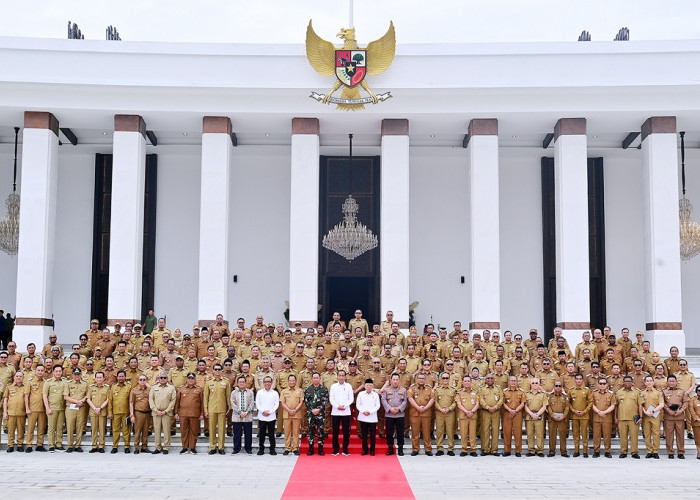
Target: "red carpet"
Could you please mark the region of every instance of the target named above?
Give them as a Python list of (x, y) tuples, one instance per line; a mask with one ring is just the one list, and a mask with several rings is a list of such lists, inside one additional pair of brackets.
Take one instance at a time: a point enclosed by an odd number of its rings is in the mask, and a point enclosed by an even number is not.
[[(351, 456), (347, 457), (342, 455), (332, 456), (332, 438), (330, 434), (324, 441), (325, 456), (305, 456), (308, 449), (308, 440), (304, 438), (296, 464), (282, 497), (285, 500), (316, 498), (351, 499), (362, 498), (411, 499), (415, 498), (396, 455), (386, 456), (387, 447), (386, 441), (377, 436), (375, 456), (361, 456), (361, 440), (358, 436), (353, 421), (349, 451)], [(342, 432), (339, 439), (342, 451)]]

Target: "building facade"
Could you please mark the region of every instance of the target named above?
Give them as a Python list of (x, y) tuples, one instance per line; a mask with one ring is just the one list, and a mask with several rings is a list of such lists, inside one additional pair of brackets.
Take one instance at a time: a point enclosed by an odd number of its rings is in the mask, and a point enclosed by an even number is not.
[[(698, 204), (700, 189), (700, 41), (425, 45), (400, 45), (390, 70), (368, 81), (374, 90), (391, 91), (393, 98), (357, 112), (344, 112), (309, 98), (310, 91), (326, 92), (334, 83), (309, 67), (303, 46), (191, 44), (0, 38), (0, 60), (8, 70), (0, 79), (0, 198), (11, 191), (13, 126), (21, 126), (20, 248), (17, 256), (0, 255), (0, 307), (18, 314), (14, 336), (22, 350), (27, 342), (43, 343), (54, 327), (63, 342), (75, 341), (96, 311), (107, 324), (140, 319), (147, 304), (185, 332), (196, 322), (211, 322), (219, 311), (228, 318), (264, 316), (266, 321), (282, 322), (287, 300), (290, 320), (309, 326), (324, 320), (350, 296), (377, 322), (389, 308), (404, 328), (408, 326), (410, 302), (417, 301), (416, 324), (437, 323), (450, 327), (455, 319), (472, 328), (549, 331), (557, 323), (574, 340), (586, 329), (611, 325), (613, 332), (642, 330), (664, 356), (672, 344), (682, 349), (700, 347), (700, 259), (680, 261), (678, 207), (680, 192), (679, 130), (686, 131), (687, 197)], [(342, 218), (337, 201), (353, 191), (360, 197), (360, 217), (379, 238), (379, 246), (351, 263), (338, 261), (319, 245), (326, 230)], [(347, 164), (349, 133), (354, 134), (354, 166)], [(69, 129), (78, 140), (74, 146), (63, 129)]]

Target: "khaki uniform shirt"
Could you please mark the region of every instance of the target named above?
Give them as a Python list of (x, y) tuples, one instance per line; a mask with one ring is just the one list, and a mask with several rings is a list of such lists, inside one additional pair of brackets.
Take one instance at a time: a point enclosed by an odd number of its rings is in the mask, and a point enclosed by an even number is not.
[(118, 383), (112, 385), (110, 388), (109, 394), (108, 413), (112, 415), (116, 414), (118, 415), (129, 414), (129, 398), (131, 391), (131, 384), (125, 383), (122, 387)]
[(150, 388), (149, 397), (149, 403), (152, 411), (152, 415), (156, 417), (156, 411), (165, 411), (167, 415), (172, 415), (176, 400), (176, 391), (175, 387), (169, 384), (163, 386), (162, 384), (158, 384)]
[(502, 407), (504, 400), (502, 389), (494, 384), (494, 386), (489, 388), (488, 386), (484, 385), (479, 390), (479, 395), (480, 409), (484, 410), (488, 410), (492, 408), (499, 409)]
[(551, 418), (552, 417), (558, 417), (562, 416), (565, 418), (568, 416), (570, 407), (569, 400), (569, 396), (563, 392), (558, 395), (554, 392), (548, 395), (548, 406), (547, 410)]
[(149, 397), (149, 393), (150, 389), (147, 385), (142, 387), (139, 385), (131, 389), (129, 395), (129, 401), (134, 407), (134, 411), (145, 412), (150, 412)]
[(204, 390), (204, 408), (206, 413), (219, 413), (226, 412), (229, 407), (231, 389), (227, 379), (221, 378), (219, 381), (213, 378), (206, 382)]
[(639, 404), (640, 400), (639, 395), (639, 391), (633, 387), (629, 390), (622, 388), (615, 393), (615, 397), (617, 406), (617, 416), (618, 420), (623, 421), (633, 420), (635, 416), (639, 416)]
[[(24, 384), (19, 385), (14, 382), (13, 383), (5, 387), (3, 398), (5, 401), (5, 407), (9, 416), (26, 416), (26, 410), (24, 397), (26, 389)], [(20, 425), (24, 425), (22, 422)]]
[[(592, 393), (590, 389), (584, 386), (580, 388), (574, 387), (569, 391), (571, 415), (572, 419), (581, 420), (585, 420), (589, 418), (591, 408), (593, 404)], [(579, 416), (572, 412), (574, 411), (573, 410), (582, 411), (585, 413)]]
[[(302, 389), (295, 385), (294, 389), (287, 387), (281, 391), (280, 402), (285, 404), (288, 408), (294, 409), (302, 403), (304, 399), (304, 394)], [(298, 419), (302, 418), (301, 412), (298, 412), (294, 415), (289, 415), (289, 412), (283, 408), (283, 418)]]
[(45, 413), (45, 407), (43, 401), (43, 388), (45, 384), (45, 379), (41, 379), (36, 377), (28, 383), (23, 384), (26, 386), (25, 393), (28, 397), (29, 401), (29, 408), (32, 412)]
[[(678, 387), (672, 389), (668, 387), (662, 391), (664, 396), (665, 404), (665, 408), (671, 411), (671, 406), (676, 405), (679, 407), (675, 411), (681, 410), (682, 412), (687, 406), (688, 402), (688, 398), (684, 391)], [(665, 412), (664, 418), (667, 420), (684, 420), (685, 418), (684, 414), (676, 415), (671, 415), (670, 412)]]
[[(603, 411), (607, 410), (610, 406), (615, 404), (615, 396), (612, 392), (608, 391), (601, 392), (598, 390), (593, 392), (592, 398), (593, 400), (593, 404), (598, 410)], [(608, 422), (613, 420), (613, 412), (608, 413), (603, 417), (594, 412), (593, 417), (593, 422)]]
[[(541, 389), (536, 392), (534, 392), (531, 390), (526, 393), (526, 405), (529, 410), (533, 413), (537, 413), (542, 407), (546, 407), (548, 403), (548, 395)], [(532, 420), (532, 418), (526, 411), (526, 420)]]
[[(76, 383), (75, 379), (70, 381), (67, 381), (64, 387), (64, 395), (76, 400), (80, 400), (87, 397), (89, 385), (83, 379)], [(70, 405), (71, 403), (67, 403)]]
[(195, 385), (192, 387), (183, 386), (178, 390), (176, 398), (175, 413), (181, 417), (198, 417), (203, 416), (204, 410), (204, 390), (200, 387)]
[(503, 406), (505, 411), (505, 407), (515, 410), (522, 403), (526, 402), (526, 393), (520, 389), (513, 390), (507, 389), (503, 392), (504, 400)]
[(445, 388), (445, 387), (440, 386), (433, 389), (433, 398), (435, 401), (435, 405), (436, 409), (447, 409), (448, 411), (452, 411), (455, 409), (456, 405), (455, 399), (456, 395), (456, 390), (450, 387)]
[(184, 387), (182, 386), (186, 385), (188, 371), (184, 368), (173, 368), (169, 370), (168, 374), (168, 378), (169, 382), (177, 388)]
[[(101, 387), (96, 384), (89, 385), (88, 394), (88, 400), (92, 402), (93, 405), (99, 408), (104, 402), (108, 400), (110, 392), (110, 387), (105, 384), (104, 383)], [(96, 414), (92, 407), (90, 407), (89, 412), (90, 416), (95, 416)], [(105, 415), (106, 413), (102, 410), (99, 415)]]
[[(463, 388), (456, 392), (456, 398), (459, 402), (466, 410), (473, 411), (477, 405), (479, 401), (479, 396), (478, 392), (471, 388), (467, 390)], [(459, 418), (463, 420), (469, 419), (467, 416), (461, 409), (458, 413)], [(476, 414), (471, 417), (471, 419), (477, 418)]]
[(45, 382), (42, 391), (43, 394), (47, 395), (47, 400), (48, 400), (50, 409), (54, 411), (60, 411), (65, 409), (65, 401), (63, 397), (63, 394), (66, 383), (65, 379), (56, 380), (53, 376)]

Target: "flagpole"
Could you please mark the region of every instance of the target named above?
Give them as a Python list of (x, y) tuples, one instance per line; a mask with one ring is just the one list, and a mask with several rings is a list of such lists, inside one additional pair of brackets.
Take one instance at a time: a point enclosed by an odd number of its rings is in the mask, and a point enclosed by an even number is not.
[(353, 0), (349, 0), (349, 29), (353, 29), (354, 28), (353, 15)]

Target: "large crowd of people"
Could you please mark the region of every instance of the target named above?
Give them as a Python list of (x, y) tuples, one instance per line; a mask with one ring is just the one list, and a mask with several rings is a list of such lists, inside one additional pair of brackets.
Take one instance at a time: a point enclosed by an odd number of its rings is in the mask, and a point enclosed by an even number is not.
[[(303, 329), (299, 322), (287, 328), (282, 324), (266, 323), (260, 315), (251, 326), (241, 317), (231, 326), (220, 314), (210, 326), (194, 326), (191, 333), (168, 329), (151, 311), (143, 324), (128, 323), (103, 330), (95, 319), (67, 354), (55, 332), (41, 349), (30, 343), (21, 354), (13, 340), (0, 355), (0, 392), (3, 396), (2, 418), (8, 434), (7, 452), (82, 452), (82, 439), (88, 427), (93, 442), (89, 453), (104, 453), (108, 424), (114, 452), (136, 453), (169, 453), (172, 437), (179, 429), (183, 453), (195, 453), (198, 436), (203, 432), (209, 439), (209, 454), (223, 454), (226, 437), (233, 437), (233, 453), (253, 454), (253, 425), (257, 420), (258, 454), (277, 454), (277, 440), (284, 434), (283, 455), (298, 455), (302, 439), (308, 439), (308, 454), (348, 454), (352, 419), (362, 439), (362, 454), (375, 455), (376, 434), (388, 444), (387, 454), (404, 454), (405, 439), (410, 439), (411, 456), (421, 452), (433, 456), (433, 437), (436, 442), (436, 455), (458, 455), (549, 456), (590, 456), (612, 457), (611, 436), (620, 435), (620, 458), (639, 458), (640, 430), (648, 458), (658, 458), (663, 436), (667, 457), (685, 459), (685, 433), (694, 438), (700, 460), (700, 386), (675, 347), (663, 358), (638, 331), (634, 342), (628, 329), (622, 328), (619, 338), (607, 327), (584, 332), (580, 343), (570, 346), (558, 327), (547, 344), (534, 328), (526, 335), (485, 330), (472, 334), (456, 321), (451, 332), (428, 323), (421, 332), (412, 326), (405, 335), (389, 310), (384, 321), (370, 326), (359, 311), (346, 323), (337, 312), (326, 326)], [(332, 449), (324, 451), (324, 440), (332, 435)], [(153, 449), (149, 448), (149, 434), (153, 434)]]

